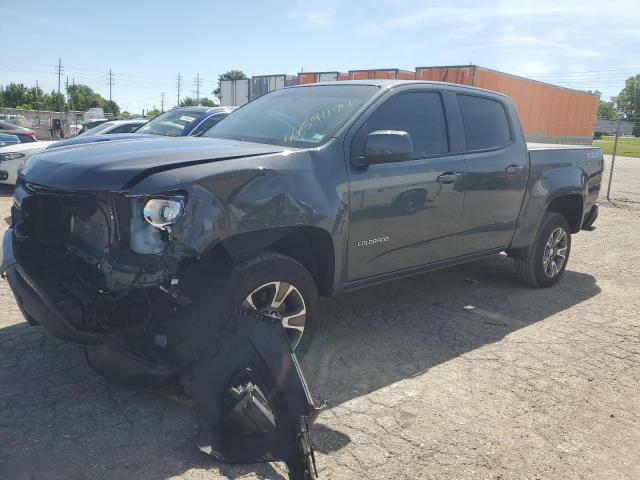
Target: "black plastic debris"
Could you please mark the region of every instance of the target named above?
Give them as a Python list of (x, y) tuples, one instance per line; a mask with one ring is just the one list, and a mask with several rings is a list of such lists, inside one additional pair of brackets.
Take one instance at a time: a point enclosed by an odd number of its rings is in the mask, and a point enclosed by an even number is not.
[(321, 409), (315, 406), (299, 365), (280, 320), (252, 310), (242, 310), (233, 315), (229, 327), (219, 334), (218, 343), (210, 354), (203, 355), (193, 366), (193, 375), (187, 386), (194, 402), (194, 409), (199, 428), (198, 448), (222, 461), (233, 464), (284, 461), (288, 467), (290, 480), (317, 479), (314, 451), (309, 432), (309, 424), (314, 421)]

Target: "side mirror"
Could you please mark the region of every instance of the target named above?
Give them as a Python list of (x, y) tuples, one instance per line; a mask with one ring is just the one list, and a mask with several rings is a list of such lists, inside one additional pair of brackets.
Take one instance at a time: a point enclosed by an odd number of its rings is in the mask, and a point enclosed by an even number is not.
[(387, 130), (380, 130), (369, 133), (366, 139), (365, 146), (364, 157), (358, 159), (361, 166), (365, 166), (371, 164), (397, 162), (409, 160), (414, 152), (413, 142), (409, 134), (405, 131)]

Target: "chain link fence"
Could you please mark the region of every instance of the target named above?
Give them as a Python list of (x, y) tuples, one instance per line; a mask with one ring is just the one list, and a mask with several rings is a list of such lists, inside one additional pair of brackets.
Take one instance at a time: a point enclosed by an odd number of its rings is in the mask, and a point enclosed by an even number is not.
[[(36, 137), (40, 140), (55, 140), (74, 136), (80, 131), (80, 122), (84, 120), (84, 113), (75, 111), (63, 112), (58, 112), (16, 109), (8, 108), (0, 108), (0, 121), (8, 122), (16, 125), (34, 130)], [(55, 128), (58, 124), (57, 120), (59, 120), (60, 129)]]
[(627, 202), (640, 204), (640, 158), (620, 156), (616, 155), (615, 159), (610, 155), (605, 155), (605, 171), (603, 177), (601, 196), (606, 196), (606, 199), (613, 202)]

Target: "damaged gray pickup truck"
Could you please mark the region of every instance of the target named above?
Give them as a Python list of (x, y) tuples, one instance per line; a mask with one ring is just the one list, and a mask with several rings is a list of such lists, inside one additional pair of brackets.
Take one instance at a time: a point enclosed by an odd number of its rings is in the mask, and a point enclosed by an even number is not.
[(505, 251), (514, 260), (518, 277), (531, 286), (548, 287), (559, 280), (569, 260), (572, 234), (593, 227), (603, 166), (602, 151), (592, 147), (528, 146), (512, 102), (505, 96), (483, 90), (443, 83), (388, 81), (348, 81), (292, 87), (272, 92), (238, 109), (199, 138), (144, 138), (62, 148), (40, 153), (27, 161), (16, 185), (11, 227), (4, 236), (2, 269), (28, 322), (64, 339), (86, 345), (88, 361), (99, 371), (113, 380), (146, 385), (182, 385), (192, 396), (201, 427), (200, 448), (229, 462), (281, 459), (287, 461), (293, 479), (314, 475), (306, 424), (318, 414), (293, 354), (307, 350), (318, 324), (318, 298), (413, 274), (458, 264)]

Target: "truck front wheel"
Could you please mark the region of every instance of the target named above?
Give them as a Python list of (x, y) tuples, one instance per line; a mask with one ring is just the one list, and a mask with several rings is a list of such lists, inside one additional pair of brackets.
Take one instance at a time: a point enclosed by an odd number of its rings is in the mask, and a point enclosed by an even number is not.
[(515, 267), (518, 278), (523, 282), (532, 286), (541, 288), (548, 287), (556, 283), (562, 275), (566, 267), (569, 257), (571, 246), (571, 229), (565, 217), (560, 214), (552, 212), (546, 212), (537, 236), (533, 244), (523, 252), (515, 252)]
[(236, 302), (244, 307), (255, 309), (276, 317), (281, 320), (291, 343), (298, 357), (307, 350), (314, 336), (317, 324), (317, 313), (318, 295), (316, 286), (312, 276), (299, 262), (287, 256), (273, 252), (265, 252), (244, 262), (235, 268), (232, 276), (239, 281), (235, 290)]

